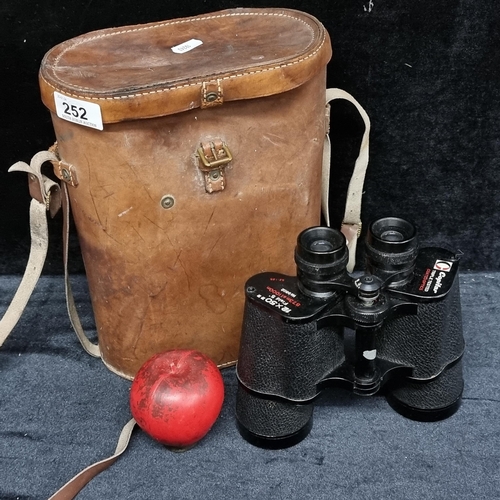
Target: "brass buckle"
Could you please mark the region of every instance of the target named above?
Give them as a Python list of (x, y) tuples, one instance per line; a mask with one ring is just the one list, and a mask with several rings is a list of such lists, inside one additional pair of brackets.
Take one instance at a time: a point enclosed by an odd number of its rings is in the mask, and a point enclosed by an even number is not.
[(198, 148), (198, 154), (201, 161), (204, 167), (208, 169), (212, 169), (217, 168), (228, 163), (232, 161), (233, 157), (227, 145), (222, 144), (222, 149), (216, 151), (215, 146), (213, 142), (211, 142), (210, 145), (212, 156), (207, 157), (202, 147)]

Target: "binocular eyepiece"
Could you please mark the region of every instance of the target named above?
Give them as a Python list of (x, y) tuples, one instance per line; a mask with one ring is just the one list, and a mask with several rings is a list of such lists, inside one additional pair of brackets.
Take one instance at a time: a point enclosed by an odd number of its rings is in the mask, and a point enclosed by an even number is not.
[(297, 267), (298, 284), (302, 292), (306, 295), (318, 298), (330, 298), (335, 292), (332, 283), (346, 272), (346, 267), (348, 260), (348, 253), (345, 236), (339, 231), (328, 227), (312, 227), (301, 232), (297, 239), (297, 245), (295, 249), (295, 260)]
[[(306, 295), (318, 298), (329, 298), (335, 291), (333, 283), (346, 274), (346, 267), (348, 260), (348, 251), (344, 235), (336, 229), (318, 226), (306, 229), (298, 235), (295, 253), (295, 260), (297, 267), (297, 275), (301, 291)], [(386, 217), (376, 220), (370, 224), (366, 241), (366, 268), (370, 273), (378, 276), (384, 283), (389, 281), (393, 285), (401, 285), (411, 278), (418, 252), (417, 228), (411, 223), (403, 219), (395, 217)]]
[(368, 232), (365, 251), (368, 271), (380, 277), (385, 282), (390, 281), (391, 286), (401, 286), (411, 279), (419, 249), (416, 226), (403, 219), (394, 217), (385, 217), (371, 223)]

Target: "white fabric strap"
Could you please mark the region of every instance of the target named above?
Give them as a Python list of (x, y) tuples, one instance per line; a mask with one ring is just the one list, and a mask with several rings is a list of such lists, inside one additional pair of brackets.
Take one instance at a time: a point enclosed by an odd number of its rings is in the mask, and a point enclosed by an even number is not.
[[(364, 181), (369, 159), (369, 148), (370, 120), (366, 112), (353, 96), (343, 90), (335, 88), (326, 89), (326, 102), (327, 106), (332, 100), (341, 99), (351, 102), (356, 108), (360, 114), (365, 124), (365, 129), (361, 143), (360, 150), (349, 185), (346, 200), (346, 205), (341, 230), (346, 238), (349, 251), (349, 261), (347, 267), (348, 271), (352, 271), (355, 264), (355, 260), (357, 239), (361, 231), (361, 207)], [(330, 226), (329, 205), (330, 168), (331, 158), (331, 145), (328, 133), (326, 134), (323, 161), (322, 196), (322, 206), (323, 212), (327, 225)]]

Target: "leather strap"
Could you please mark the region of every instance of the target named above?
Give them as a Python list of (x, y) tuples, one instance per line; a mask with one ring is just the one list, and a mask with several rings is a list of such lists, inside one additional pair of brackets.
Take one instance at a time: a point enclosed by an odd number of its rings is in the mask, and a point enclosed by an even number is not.
[(68, 268), (69, 250), (70, 208), (68, 189), (65, 183), (62, 183), (62, 197), (63, 219), (63, 258), (65, 282), (65, 289), (67, 309), (71, 324), (82, 346), (87, 353), (94, 357), (101, 358), (100, 349), (98, 345), (91, 342), (86, 335), (80, 320), (75, 303), (70, 281)]
[(108, 458), (95, 463), (85, 469), (70, 480), (48, 499), (51, 500), (70, 500), (74, 498), (88, 482), (90, 482), (94, 477), (114, 463), (127, 448), (131, 435), (136, 423), (135, 419), (131, 419), (123, 428), (120, 434), (114, 454)]
[[(359, 155), (356, 161), (347, 192), (345, 211), (341, 229), (346, 238), (349, 252), (349, 259), (347, 268), (350, 273), (354, 269), (356, 253), (357, 240), (361, 232), (361, 205), (364, 181), (369, 159), (369, 135), (371, 126), (369, 117), (365, 111), (352, 95), (340, 89), (334, 88), (326, 90), (326, 101), (327, 105), (332, 101), (338, 99), (346, 100), (352, 103), (356, 108), (360, 114), (365, 124), (365, 131), (361, 142)], [(330, 226), (329, 207), (328, 209), (329, 197), (331, 150), (331, 146), (328, 133), (325, 138), (323, 165), (322, 194), (322, 206), (323, 212), (327, 225)]]

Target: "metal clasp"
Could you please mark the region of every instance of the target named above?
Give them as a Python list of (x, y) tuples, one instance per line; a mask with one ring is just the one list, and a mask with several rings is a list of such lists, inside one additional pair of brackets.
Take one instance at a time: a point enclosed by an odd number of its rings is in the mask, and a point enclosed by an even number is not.
[(229, 149), (225, 143), (221, 143), (220, 148), (216, 149), (216, 146), (214, 142), (210, 142), (209, 144), (211, 155), (207, 157), (206, 151), (202, 144), (198, 150), (198, 154), (201, 161), (204, 167), (209, 170), (220, 167), (222, 165), (224, 165), (232, 161), (232, 155)]
[(204, 174), (205, 182), (205, 188), (208, 193), (211, 193), (224, 190), (226, 183), (226, 178), (224, 170), (225, 166), (232, 161), (233, 157), (227, 145), (219, 139), (201, 143), (197, 151), (200, 162), (199, 167)]
[(220, 79), (214, 80), (216, 81), (203, 82), (201, 89), (201, 108), (203, 109), (220, 105), (222, 105), (224, 101), (224, 96), (222, 84), (222, 80)]

